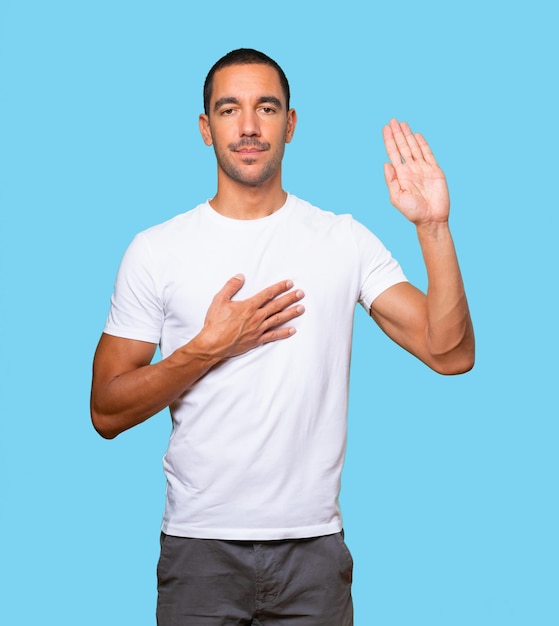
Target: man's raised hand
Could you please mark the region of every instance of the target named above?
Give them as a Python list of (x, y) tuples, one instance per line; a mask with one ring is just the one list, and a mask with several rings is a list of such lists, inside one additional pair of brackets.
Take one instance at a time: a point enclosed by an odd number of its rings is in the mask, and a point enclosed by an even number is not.
[(422, 134), (412, 132), (408, 124), (392, 119), (388, 125), (383, 128), (383, 136), (390, 163), (385, 163), (384, 171), (391, 202), (403, 215), (417, 226), (429, 223), (448, 221), (450, 203), (446, 178)]

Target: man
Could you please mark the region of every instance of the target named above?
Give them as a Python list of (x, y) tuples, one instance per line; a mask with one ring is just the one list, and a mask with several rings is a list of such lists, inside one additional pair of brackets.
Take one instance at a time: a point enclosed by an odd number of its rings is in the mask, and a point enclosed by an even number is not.
[[(346, 626), (353, 623), (350, 585), (353, 562), (343, 540), (338, 498), (345, 445), (350, 346), (355, 303), (360, 302), (391, 339), (442, 374), (457, 374), (470, 370), (474, 361), (474, 337), (458, 263), (448, 225), (449, 199), (445, 178), (423, 137), (393, 119), (383, 132), (390, 163), (384, 168), (391, 201), (416, 227), (428, 275), (427, 296), (407, 282), (399, 266), (375, 236), (349, 216), (326, 213), (284, 192), (280, 178), (284, 147), (293, 137), (297, 119), (289, 104), (289, 87), (282, 69), (271, 58), (249, 48), (231, 52), (215, 64), (206, 79), (200, 129), (205, 144), (213, 147), (217, 159), (218, 185), (214, 199), (138, 235), (126, 252), (117, 278), (109, 318), (95, 355), (91, 407), (93, 423), (101, 435), (110, 439), (170, 406), (174, 428), (164, 462), (168, 493), (158, 568), (158, 625), (247, 625)], [(162, 361), (150, 364), (158, 343), (161, 348)]]

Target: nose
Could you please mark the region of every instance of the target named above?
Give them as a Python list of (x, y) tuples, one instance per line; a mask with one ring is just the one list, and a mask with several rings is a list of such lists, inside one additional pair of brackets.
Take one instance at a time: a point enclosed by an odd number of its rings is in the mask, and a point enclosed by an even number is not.
[(245, 110), (240, 117), (239, 122), (240, 126), (239, 131), (241, 136), (260, 136), (260, 128), (258, 116), (256, 112), (252, 110)]

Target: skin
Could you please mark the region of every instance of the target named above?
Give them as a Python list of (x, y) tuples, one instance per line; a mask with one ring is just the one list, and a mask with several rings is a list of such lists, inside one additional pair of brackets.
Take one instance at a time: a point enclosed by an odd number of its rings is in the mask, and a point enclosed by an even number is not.
[(390, 163), (385, 164), (384, 172), (391, 202), (409, 220), (415, 225), (427, 272), (428, 282), (427, 295), (408, 283), (397, 284), (382, 294), (371, 304), (370, 315), (393, 340), (439, 373), (448, 375), (464, 373), (473, 367), (475, 356), (474, 334), (463, 283), (449, 225), (450, 200), (445, 176), (436, 161), (426, 141), (421, 134), (412, 132), (408, 124), (393, 119), (382, 131)]
[(200, 132), (206, 145), (213, 146), (217, 162), (217, 193), (210, 203), (215, 210), (228, 217), (239, 219), (255, 219), (269, 215), (282, 207), (286, 200), (286, 193), (282, 190), (281, 167), (285, 145), (292, 140), (297, 120), (296, 113), (293, 109), (286, 110), (286, 103), (278, 76), (274, 68), (264, 65), (242, 65), (223, 68), (215, 74), (209, 115), (201, 114), (199, 120)]
[[(243, 275), (236, 275), (216, 294), (207, 312), (203, 327), (193, 339), (160, 362), (150, 364), (157, 345), (102, 334), (94, 359), (91, 401), (91, 413), (94, 426), (103, 437), (112, 438), (147, 419), (169, 405), (217, 364), (268, 342), (288, 340), (296, 331), (288, 322), (304, 313), (304, 292), (287, 279), (270, 286), (246, 300), (231, 300), (244, 284)], [(385, 164), (385, 176), (392, 204), (415, 225), (428, 275), (428, 289), (426, 295), (408, 283), (397, 284), (385, 291), (372, 304), (370, 314), (380, 327), (397, 343), (436, 371), (445, 374), (457, 374), (470, 370), (474, 363), (474, 335), (458, 262), (448, 224), (450, 204), (446, 180), (424, 138), (412, 132), (407, 124), (393, 120), (382, 130), (390, 163)], [(224, 68), (216, 72), (209, 114), (200, 114), (199, 123), (204, 144), (214, 147), (217, 163), (217, 193), (209, 203), (220, 214), (237, 219), (256, 219), (269, 215), (282, 207), (286, 199), (281, 180), (281, 166), (285, 145), (292, 139), (297, 119), (294, 109), (287, 110), (279, 79), (274, 67), (251, 64)]]

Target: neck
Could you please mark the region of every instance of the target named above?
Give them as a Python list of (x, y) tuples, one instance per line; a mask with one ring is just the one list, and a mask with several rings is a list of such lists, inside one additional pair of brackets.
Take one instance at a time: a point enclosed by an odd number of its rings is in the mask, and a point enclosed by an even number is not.
[(282, 189), (280, 178), (255, 186), (240, 184), (230, 180), (222, 181), (218, 179), (218, 191), (210, 203), (211, 207), (225, 217), (242, 220), (251, 220), (266, 217), (280, 209), (285, 203), (288, 194)]

